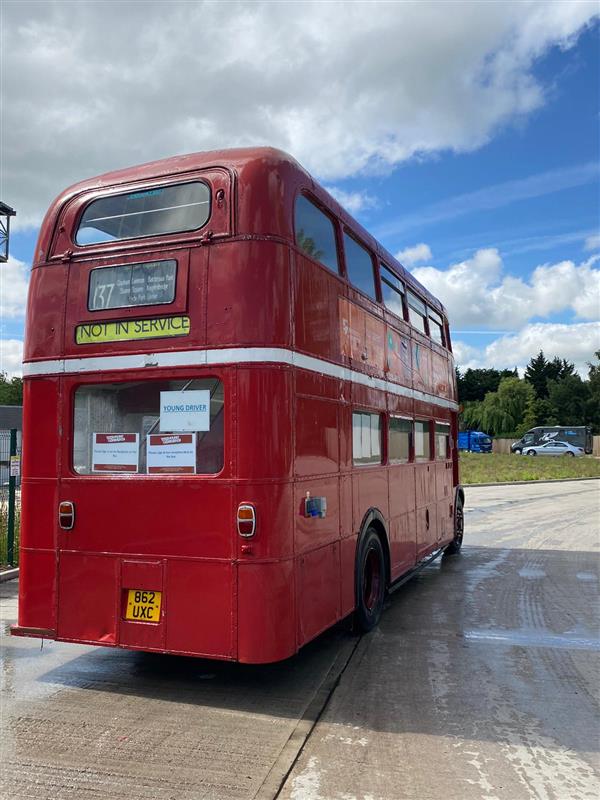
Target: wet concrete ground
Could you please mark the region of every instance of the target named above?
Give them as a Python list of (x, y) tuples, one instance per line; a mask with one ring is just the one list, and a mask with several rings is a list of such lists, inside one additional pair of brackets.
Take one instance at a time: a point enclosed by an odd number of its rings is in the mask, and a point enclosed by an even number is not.
[[(580, 800), (600, 797), (600, 638), (599, 619), (600, 487), (598, 481), (467, 489), (465, 546), (462, 555), (434, 563), (392, 597), (379, 629), (360, 640), (342, 628), (330, 632), (282, 665), (251, 667), (55, 643), (2, 637), (0, 753), (2, 757), (0, 798), (100, 799), (145, 798), (188, 800), (282, 797), (291, 800), (505, 800)], [(16, 581), (0, 585), (4, 628), (16, 618)]]

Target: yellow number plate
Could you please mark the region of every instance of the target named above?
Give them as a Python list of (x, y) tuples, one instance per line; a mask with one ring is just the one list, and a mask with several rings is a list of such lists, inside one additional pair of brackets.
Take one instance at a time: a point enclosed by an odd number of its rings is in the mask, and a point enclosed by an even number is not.
[(129, 589), (125, 618), (129, 620), (151, 622), (160, 622), (161, 597), (161, 592), (144, 590)]

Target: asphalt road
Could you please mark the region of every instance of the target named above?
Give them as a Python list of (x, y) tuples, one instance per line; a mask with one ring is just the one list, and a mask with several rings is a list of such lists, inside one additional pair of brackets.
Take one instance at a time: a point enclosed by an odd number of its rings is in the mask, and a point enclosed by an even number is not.
[(251, 667), (55, 643), (9, 638), (5, 630), (16, 618), (16, 580), (0, 585), (2, 602), (0, 751), (1, 755), (0, 798), (135, 800), (228, 800), (234, 798), (309, 800), (579, 800), (600, 797), (600, 630), (599, 625), (600, 483), (596, 481), (467, 489), (465, 546), (462, 555), (436, 562), (392, 596), (379, 629), (359, 640), (343, 627), (324, 635), (288, 662), (267, 667)]

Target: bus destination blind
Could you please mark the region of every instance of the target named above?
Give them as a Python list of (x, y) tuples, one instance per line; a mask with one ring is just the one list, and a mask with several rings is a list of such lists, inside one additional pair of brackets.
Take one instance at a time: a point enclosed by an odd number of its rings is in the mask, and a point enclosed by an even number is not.
[(88, 307), (91, 311), (149, 305), (167, 304), (172, 302), (175, 296), (177, 264), (175, 259), (97, 268), (90, 272), (88, 300)]

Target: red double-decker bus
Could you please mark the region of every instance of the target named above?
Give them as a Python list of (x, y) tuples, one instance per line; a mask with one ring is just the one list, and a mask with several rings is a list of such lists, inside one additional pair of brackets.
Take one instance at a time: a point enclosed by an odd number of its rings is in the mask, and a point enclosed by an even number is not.
[(437, 554), (461, 549), (463, 496), (458, 480), (455, 378), (445, 309), (290, 157), (277, 150), (262, 148), (190, 154), (112, 173), (70, 187), (54, 202), (44, 220), (36, 249), (29, 292), (24, 367), (24, 427), (19, 622), (13, 634), (256, 663), (285, 659), (329, 626), (352, 613), (363, 631), (379, 622), (385, 593)]

